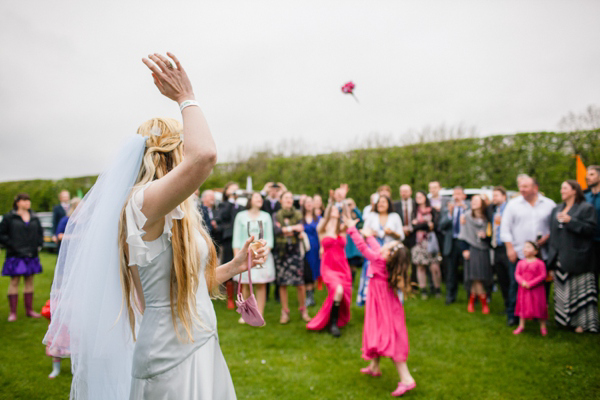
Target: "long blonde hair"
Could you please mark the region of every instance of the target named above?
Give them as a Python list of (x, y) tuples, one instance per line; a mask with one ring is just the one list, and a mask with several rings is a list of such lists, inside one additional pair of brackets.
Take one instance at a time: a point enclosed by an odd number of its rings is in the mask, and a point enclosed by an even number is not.
[[(219, 290), (216, 278), (217, 254), (211, 238), (207, 232), (200, 214), (190, 197), (180, 205), (185, 216), (180, 220), (174, 219), (171, 239), (173, 251), (173, 263), (171, 269), (170, 299), (173, 324), (178, 338), (182, 340), (178, 327), (177, 319), (179, 319), (187, 334), (189, 341), (193, 341), (192, 326), (202, 325), (196, 307), (196, 294), (199, 283), (198, 277), (201, 272), (201, 262), (205, 255), (201, 255), (194, 233), (198, 230), (208, 246), (208, 261), (204, 272), (207, 285), (211, 294), (216, 296)], [(139, 126), (137, 133), (147, 138), (146, 147), (141, 167), (135, 184), (129, 197), (140, 187), (152, 181), (162, 178), (183, 160), (183, 152), (182, 125), (176, 120), (169, 118), (154, 118)], [(133, 284), (131, 271), (128, 265), (128, 250), (124, 204), (119, 225), (119, 245), (121, 280), (124, 305), (127, 309), (130, 325), (135, 339), (135, 315), (133, 311), (133, 304), (141, 311), (140, 306), (133, 295)]]

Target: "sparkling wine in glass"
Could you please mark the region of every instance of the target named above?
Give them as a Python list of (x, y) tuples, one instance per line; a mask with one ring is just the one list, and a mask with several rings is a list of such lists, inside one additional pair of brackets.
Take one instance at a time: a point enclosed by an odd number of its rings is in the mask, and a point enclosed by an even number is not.
[[(250, 220), (252, 221), (248, 221), (247, 225), (248, 237), (254, 236), (254, 240), (249, 247), (256, 255), (256, 251), (264, 245), (259, 241), (264, 238), (263, 221)], [(263, 268), (263, 265), (258, 265), (254, 268)]]

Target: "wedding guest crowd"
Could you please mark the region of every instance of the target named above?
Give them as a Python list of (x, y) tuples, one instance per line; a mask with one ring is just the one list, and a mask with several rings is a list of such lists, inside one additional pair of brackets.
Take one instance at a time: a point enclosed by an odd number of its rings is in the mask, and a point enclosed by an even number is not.
[[(362, 210), (348, 194), (350, 189), (345, 183), (330, 191), (326, 209), (319, 194), (293, 195), (282, 182), (268, 182), (260, 192), (243, 192), (235, 182), (229, 182), (223, 189), (223, 199), (217, 207), (214, 190), (204, 190), (197, 198), (197, 205), (208, 231), (219, 250), (221, 262), (230, 261), (250, 235), (263, 238), (270, 253), (263, 267), (253, 270), (252, 278), (259, 312), (264, 313), (272, 286), (275, 301), (280, 302), (280, 324), (291, 322), (288, 287), (296, 287), (299, 315), (306, 323), (312, 320), (307, 308), (318, 306), (322, 307), (308, 329), (319, 330), (327, 328), (335, 337), (350, 318), (351, 291), (355, 273), (359, 278), (356, 302), (361, 307), (368, 297), (370, 262), (358, 248), (352, 237), (346, 235), (346, 227), (341, 219), (356, 221), (357, 232), (369, 232), (380, 246), (399, 241), (406, 247), (410, 260), (410, 281), (422, 300), (442, 296), (442, 283), (445, 283), (445, 301), (448, 306), (457, 302), (459, 282), (463, 282), (467, 295), (467, 312), (490, 313), (492, 292), (500, 292), (507, 325), (519, 325), (514, 334), (522, 333), (527, 319), (540, 319), (542, 334), (546, 334), (547, 306), (553, 304), (556, 323), (578, 332), (598, 332), (598, 275), (600, 271), (600, 166), (589, 166), (586, 178), (588, 188), (584, 193), (577, 181), (567, 180), (560, 186), (562, 203), (558, 205), (540, 192), (537, 180), (523, 173), (516, 178), (518, 193), (511, 198), (503, 186), (494, 186), (489, 199), (483, 192), (469, 196), (461, 186), (453, 187), (451, 196), (443, 195), (440, 181), (429, 182), (427, 191), (413, 191), (409, 184), (398, 185), (399, 200), (393, 201), (393, 191), (390, 185), (380, 185)], [(24, 276), (27, 316), (37, 316), (32, 307), (33, 275), (42, 271), (37, 252), (43, 241), (40, 221), (31, 210), (29, 197), (24, 193), (15, 198), (14, 209), (5, 216), (0, 226), (0, 241), (8, 248), (2, 275), (12, 277), (9, 289), (10, 320), (15, 320), (19, 277)], [(70, 216), (78, 205), (79, 199), (70, 200), (69, 191), (60, 191), (58, 204), (53, 209), (53, 240), (59, 244)], [(233, 310), (235, 292), (233, 281), (226, 283), (227, 307)], [(249, 278), (245, 273), (233, 279), (241, 284), (244, 298), (249, 296)], [(325, 304), (319, 304), (314, 295), (324, 282), (329, 294)]]
[[(461, 186), (453, 187), (451, 196), (441, 194), (441, 185), (437, 180), (429, 183), (429, 192), (413, 190), (407, 183), (399, 186), (399, 201), (392, 201), (392, 188), (382, 184), (370, 197), (370, 202), (361, 212), (354, 200), (348, 197), (349, 186), (342, 184), (331, 192), (327, 211), (323, 209), (320, 195), (293, 195), (282, 182), (268, 182), (260, 193), (250, 193), (246, 212), (234, 213), (238, 186), (232, 183), (225, 187), (224, 203), (213, 218), (207, 210), (214, 207), (214, 197), (208, 190), (202, 194), (202, 207), (205, 221), (223, 234), (223, 254), (227, 253), (227, 215), (233, 213), (235, 237), (241, 231), (239, 242), (247, 236), (248, 213), (260, 206), (264, 229), (273, 229), (274, 279), (261, 277), (270, 269), (257, 273), (257, 299), (263, 313), (269, 289), (268, 282), (275, 282), (275, 299), (281, 302), (280, 324), (291, 322), (287, 287), (296, 286), (300, 315), (305, 322), (312, 320), (306, 308), (318, 305), (314, 295), (325, 268), (329, 274), (325, 281), (330, 296), (309, 329), (318, 330), (326, 328), (336, 337), (349, 318), (345, 310), (341, 319), (338, 304), (345, 304), (349, 291), (346, 276), (352, 277), (361, 269), (356, 302), (361, 307), (368, 297), (370, 261), (364, 258), (351, 237), (347, 236), (340, 217), (343, 211), (348, 213), (347, 219), (356, 220), (359, 231), (368, 230), (380, 245), (400, 240), (409, 251), (412, 287), (417, 287), (421, 299), (442, 296), (442, 282), (445, 282), (446, 305), (457, 302), (459, 282), (463, 282), (467, 295), (467, 312), (490, 313), (492, 293), (497, 290), (502, 296), (503, 303), (508, 325), (519, 325), (516, 333), (522, 332), (526, 319), (539, 319), (544, 333), (547, 314), (542, 308), (548, 306), (551, 284), (554, 280), (554, 304), (556, 322), (577, 332), (598, 332), (597, 287), (599, 257), (600, 167), (590, 166), (587, 177), (589, 189), (584, 193), (575, 181), (564, 182), (560, 193), (564, 202), (558, 206), (540, 192), (537, 179), (523, 174), (517, 177), (518, 194), (509, 199), (507, 190), (501, 186), (494, 187), (489, 198), (484, 193), (468, 196)], [(338, 255), (323, 258), (323, 251), (331, 255), (343, 238), (344, 263)], [(332, 228), (320, 233), (317, 227), (326, 215)], [(534, 258), (544, 265), (543, 272), (539, 267)], [(538, 283), (541, 272), (547, 275)]]

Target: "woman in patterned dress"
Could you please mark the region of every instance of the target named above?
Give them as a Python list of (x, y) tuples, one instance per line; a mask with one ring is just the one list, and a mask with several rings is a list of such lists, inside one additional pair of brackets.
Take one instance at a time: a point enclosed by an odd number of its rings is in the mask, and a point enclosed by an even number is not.
[(301, 212), (293, 208), (293, 195), (289, 190), (281, 194), (280, 200), (282, 208), (273, 216), (275, 238), (275, 249), (273, 253), (275, 258), (276, 272), (276, 281), (279, 286), (280, 299), (282, 307), (280, 321), (281, 324), (287, 324), (290, 319), (290, 314), (287, 289), (288, 286), (296, 286), (299, 306), (299, 310), (304, 321), (309, 322), (310, 318), (306, 309), (305, 302), (304, 264), (300, 252), (300, 233), (304, 231), (303, 220)]

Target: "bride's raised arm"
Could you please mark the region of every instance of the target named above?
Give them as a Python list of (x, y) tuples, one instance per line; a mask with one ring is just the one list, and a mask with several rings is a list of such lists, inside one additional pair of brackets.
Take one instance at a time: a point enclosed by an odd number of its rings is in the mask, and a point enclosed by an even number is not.
[[(142, 212), (147, 218), (144, 228), (151, 237), (154, 230), (161, 231), (164, 224), (163, 217), (192, 195), (197, 188), (207, 179), (216, 163), (217, 159), (216, 146), (205, 118), (199, 106), (189, 106), (182, 109), (184, 141), (184, 160), (163, 177), (157, 180), (145, 190)], [(156, 53), (143, 60), (144, 64), (151, 70), (155, 85), (163, 95), (180, 104), (186, 101), (196, 101), (190, 80), (178, 59), (171, 53), (167, 53), (168, 57), (172, 59), (175, 65), (166, 57)]]

